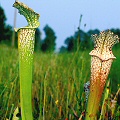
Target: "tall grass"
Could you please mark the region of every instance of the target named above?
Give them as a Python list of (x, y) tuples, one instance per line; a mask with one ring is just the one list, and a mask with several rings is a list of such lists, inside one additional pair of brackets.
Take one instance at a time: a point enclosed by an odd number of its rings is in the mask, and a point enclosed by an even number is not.
[[(35, 120), (39, 119), (40, 120), (44, 120), (48, 119), (55, 120), (63, 120), (68, 118), (70, 120), (76, 119), (76, 118), (80, 117), (81, 113), (83, 113), (85, 109), (85, 95), (83, 91), (84, 91), (84, 83), (89, 80), (90, 76), (90, 59), (89, 52), (91, 51), (79, 51), (81, 52), (71, 53), (58, 54), (40, 53), (35, 53), (34, 56), (34, 63), (33, 82), (32, 80), (33, 87), (33, 91), (32, 95), (33, 99), (32, 101), (34, 118)], [(10, 118), (14, 112), (14, 111), (18, 106), (19, 108), (19, 92), (18, 59), (18, 53), (16, 49), (10, 48), (4, 45), (0, 45), (0, 56), (1, 54), (0, 61), (0, 119)], [(120, 84), (120, 57), (119, 52), (120, 54), (120, 49), (115, 49), (114, 53), (117, 57), (117, 58), (113, 63), (110, 74), (108, 78), (111, 82), (110, 83), (110, 91), (114, 94), (117, 90), (118, 84)], [(118, 110), (116, 113), (117, 117), (118, 115)]]

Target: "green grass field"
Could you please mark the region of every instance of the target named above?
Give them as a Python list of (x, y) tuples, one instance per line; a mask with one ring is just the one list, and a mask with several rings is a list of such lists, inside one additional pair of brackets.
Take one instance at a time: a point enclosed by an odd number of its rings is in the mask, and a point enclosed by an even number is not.
[[(67, 118), (69, 118), (69, 120), (76, 120), (75, 117), (82, 115), (81, 114), (85, 109), (85, 102), (84, 83), (90, 80), (90, 59), (89, 50), (85, 50), (87, 51), (83, 51), (72, 53), (55, 54), (43, 53), (35, 53), (34, 56), (33, 79), (33, 111), (34, 119), (37, 120), (37, 119), (42, 120), (68, 120)], [(0, 45), (0, 119), (2, 120), (6, 118), (10, 119), (13, 114), (15, 109), (20, 106), (19, 91), (19, 69), (18, 71), (19, 64), (18, 57), (18, 53), (17, 49), (12, 48), (8, 47), (5, 45)], [(120, 49), (114, 49), (113, 52), (117, 59), (113, 62), (110, 73), (108, 79), (109, 81), (110, 79), (110, 95), (114, 96), (120, 86)], [(119, 116), (119, 111), (117, 108), (115, 116)]]

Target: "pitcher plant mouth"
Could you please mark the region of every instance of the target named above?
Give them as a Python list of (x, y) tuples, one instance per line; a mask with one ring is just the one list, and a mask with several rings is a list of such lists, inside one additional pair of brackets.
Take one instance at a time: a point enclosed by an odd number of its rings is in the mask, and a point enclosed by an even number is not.
[(91, 56), (91, 71), (90, 88), (90, 93), (88, 99), (86, 115), (86, 120), (92, 120), (97, 119), (97, 114), (99, 107), (100, 102), (105, 85), (110, 69), (113, 61), (116, 57), (114, 56), (112, 52), (112, 48), (115, 44), (119, 42), (119, 40), (118, 36), (113, 34), (113, 32), (109, 31), (104, 31), (102, 32), (98, 35), (93, 35), (92, 38), (94, 42), (94, 50), (93, 50), (89, 53)]
[(29, 24), (25, 27), (20, 28), (16, 29), (15, 27), (15, 31), (19, 32), (18, 33), (18, 41), (19, 59), (19, 65), (20, 83), (20, 96), (21, 112), (22, 120), (33, 120), (32, 111), (32, 78), (33, 60), (34, 45), (35, 39), (35, 31), (38, 26), (39, 28), (40, 23), (39, 22), (39, 14), (33, 11), (33, 10), (23, 3), (18, 1), (16, 1), (13, 5), (13, 7), (17, 8), (19, 11), (19, 13), (25, 17), (28, 23)]

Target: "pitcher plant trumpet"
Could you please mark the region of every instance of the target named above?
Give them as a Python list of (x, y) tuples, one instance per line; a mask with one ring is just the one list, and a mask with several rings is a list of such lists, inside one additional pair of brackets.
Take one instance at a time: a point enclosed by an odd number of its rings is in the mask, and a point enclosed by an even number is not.
[(92, 38), (94, 42), (94, 50), (93, 50), (89, 53), (91, 56), (91, 71), (90, 88), (90, 93), (88, 99), (86, 114), (86, 120), (97, 120), (97, 115), (99, 108), (99, 106), (102, 95), (105, 85), (110, 69), (113, 61), (116, 57), (114, 56), (112, 52), (112, 48), (115, 44), (119, 42), (119, 40), (118, 36), (113, 34), (113, 32), (109, 31), (104, 31), (97, 35), (96, 34), (92, 36)]
[(20, 100), (21, 106), (22, 120), (33, 120), (32, 111), (32, 75), (33, 57), (34, 47), (35, 35), (35, 31), (38, 26), (39, 28), (40, 23), (39, 22), (39, 14), (33, 11), (33, 10), (23, 3), (16, 1), (13, 5), (13, 7), (17, 8), (19, 11), (19, 13), (25, 17), (28, 23), (29, 24), (25, 27), (19, 28), (14, 30), (18, 32), (18, 41), (19, 59), (19, 65), (20, 83)]

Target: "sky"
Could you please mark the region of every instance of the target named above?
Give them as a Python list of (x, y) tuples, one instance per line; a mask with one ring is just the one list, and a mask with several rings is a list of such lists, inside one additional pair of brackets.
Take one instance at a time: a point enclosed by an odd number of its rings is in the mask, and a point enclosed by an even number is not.
[[(47, 24), (53, 29), (57, 37), (56, 44), (57, 42), (57, 49), (58, 49), (63, 45), (66, 38), (71, 36), (74, 35), (75, 31), (77, 31), (79, 24), (80, 15), (83, 15), (80, 27), (80, 29), (84, 30), (86, 32), (91, 29), (98, 29), (101, 31), (108, 29), (115, 28), (120, 28), (120, 0), (20, 0), (18, 1), (23, 2), (31, 8), (36, 12), (40, 14), (40, 25), (39, 29), (41, 30), (42, 34), (42, 38), (44, 38), (45, 37), (43, 29)], [(3, 8), (5, 11), (5, 12), (7, 19), (6, 23), (12, 26), (13, 26), (14, 18), (14, 10), (15, 10), (12, 6), (15, 1), (16, 0), (0, 0), (0, 4)], [(24, 17), (18, 14), (17, 15), (16, 28), (22, 27), (27, 25), (27, 23)], [(86, 27), (85, 25), (86, 23)]]

